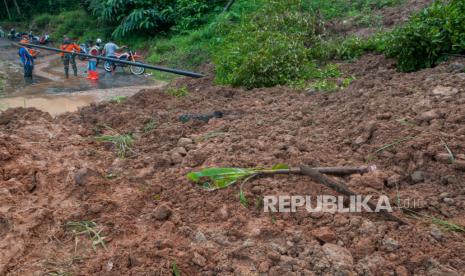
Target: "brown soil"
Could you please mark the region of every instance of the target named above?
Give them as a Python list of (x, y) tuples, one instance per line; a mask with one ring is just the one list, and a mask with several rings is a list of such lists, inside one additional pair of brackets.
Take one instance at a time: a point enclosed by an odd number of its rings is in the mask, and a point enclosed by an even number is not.
[[(310, 195), (335, 193), (303, 176), (282, 176), (254, 179), (244, 187), (251, 206), (245, 208), (238, 201), (238, 186), (209, 193), (188, 182), (184, 174), (208, 166), (269, 167), (275, 164), (333, 166), (376, 164), (379, 171), (361, 176), (353, 176), (345, 179), (351, 189), (364, 194), (387, 194), (394, 200), (398, 192), (401, 198), (417, 199), (423, 205), (415, 207), (417, 212), (465, 225), (465, 189), (463, 183), (465, 172), (465, 74), (453, 71), (455, 62), (464, 63), (463, 59), (448, 62), (436, 68), (408, 74), (398, 73), (391, 62), (382, 56), (367, 55), (355, 63), (342, 65), (344, 72), (358, 77), (346, 90), (334, 93), (308, 94), (280, 87), (247, 91), (212, 85), (211, 78), (178, 81), (177, 86), (186, 85), (191, 93), (185, 98), (175, 98), (160, 90), (143, 90), (122, 104), (108, 103), (98, 104), (55, 118), (34, 109), (10, 109), (0, 115), (0, 275), (40, 275), (53, 272), (80, 275), (170, 275), (175, 261), (182, 275), (443, 275), (463, 275), (465, 271), (465, 247), (464, 234), (449, 231), (430, 222), (395, 211), (410, 224), (402, 226), (373, 214), (311, 214), (303, 211), (272, 216), (254, 205), (264, 195)], [(112, 144), (95, 142), (94, 135), (111, 132), (103, 124), (121, 133), (133, 133), (136, 138), (132, 153), (124, 160), (118, 159)], [(106, 250), (98, 244), (94, 252), (88, 235), (75, 236), (65, 225), (68, 221), (95, 221), (106, 241)], [(180, 123), (177, 117), (186, 113), (206, 113), (220, 109), (226, 116), (206, 123), (196, 122)], [(409, 136), (414, 137), (380, 152), (374, 152), (385, 145)], [(156, 123), (156, 129), (144, 132), (144, 127), (151, 119)], [(450, 163), (445, 143), (457, 159)]]

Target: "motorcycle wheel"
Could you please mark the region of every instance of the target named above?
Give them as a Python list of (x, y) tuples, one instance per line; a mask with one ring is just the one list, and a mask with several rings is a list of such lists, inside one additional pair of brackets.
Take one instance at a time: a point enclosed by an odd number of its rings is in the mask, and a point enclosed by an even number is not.
[(136, 66), (132, 66), (131, 64), (130, 69), (130, 70), (133, 74), (137, 75), (141, 75), (145, 72), (145, 68)]
[(104, 63), (104, 67), (105, 71), (110, 72), (112, 72), (116, 67), (115, 65), (108, 61), (105, 61)]

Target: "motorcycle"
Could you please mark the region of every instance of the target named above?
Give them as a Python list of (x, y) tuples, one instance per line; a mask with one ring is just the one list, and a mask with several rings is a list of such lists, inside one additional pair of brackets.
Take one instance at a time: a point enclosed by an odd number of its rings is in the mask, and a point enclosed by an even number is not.
[[(122, 67), (129, 67), (130, 70), (132, 74), (139, 75), (143, 74), (145, 72), (145, 68), (136, 66), (118, 63), (116, 63), (109, 61), (105, 61), (104, 65), (104, 69), (108, 72), (113, 72), (116, 68), (117, 66)], [(138, 60), (141, 60), (143, 58), (142, 56), (137, 54), (137, 52), (132, 52), (129, 48), (128, 51), (124, 53), (118, 54), (117, 54), (113, 57), (109, 57), (116, 59), (124, 61), (129, 61), (138, 63), (142, 63)]]
[(41, 36), (38, 41), (40, 43), (38, 44), (44, 45), (49, 44), (47, 43), (51, 42), (50, 40), (50, 36), (48, 34), (44, 34), (46, 35)]
[[(79, 45), (80, 49), (81, 49), (80, 52), (81, 53), (85, 54), (89, 54), (90, 49), (90, 45), (87, 41), (86, 43), (83, 43)], [(87, 58), (83, 56), (78, 56), (78, 59), (82, 61), (86, 60)]]

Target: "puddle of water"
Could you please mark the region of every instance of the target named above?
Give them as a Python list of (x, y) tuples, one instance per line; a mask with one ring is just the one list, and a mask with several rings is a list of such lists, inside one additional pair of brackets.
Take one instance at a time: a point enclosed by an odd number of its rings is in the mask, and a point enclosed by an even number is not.
[(38, 97), (16, 97), (0, 98), (0, 110), (5, 110), (9, 108), (20, 107), (33, 107), (43, 111), (49, 113), (53, 116), (67, 112), (72, 112), (77, 111), (79, 107), (82, 107), (90, 104), (96, 101), (96, 98), (90, 95), (70, 95), (68, 96)]

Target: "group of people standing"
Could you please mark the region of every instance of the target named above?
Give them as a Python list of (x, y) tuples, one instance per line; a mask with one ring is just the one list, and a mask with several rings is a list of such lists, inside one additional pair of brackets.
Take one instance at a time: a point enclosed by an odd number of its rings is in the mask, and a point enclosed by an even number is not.
[[(65, 51), (60, 53), (63, 62), (65, 77), (69, 79), (69, 69), (70, 63), (75, 77), (79, 74), (75, 58), (77, 53), (81, 53), (81, 47), (73, 40), (65, 36), (59, 50)], [(96, 74), (97, 62), (97, 57), (100, 53), (106, 57), (115, 57), (117, 51), (125, 47), (125, 46), (120, 47), (112, 42), (106, 43), (103, 48), (101, 47), (102, 41), (101, 39), (97, 39), (95, 44), (91, 45), (87, 53), (96, 58), (88, 58), (88, 64), (87, 69), (89, 73), (89, 77)], [(31, 48), (21, 44), (18, 53), (19, 57), (24, 69), (24, 76), (26, 80), (32, 79), (32, 74), (34, 67), (34, 57), (31, 53)], [(28, 38), (24, 38), (19, 42), (27, 44), (29, 43)]]

